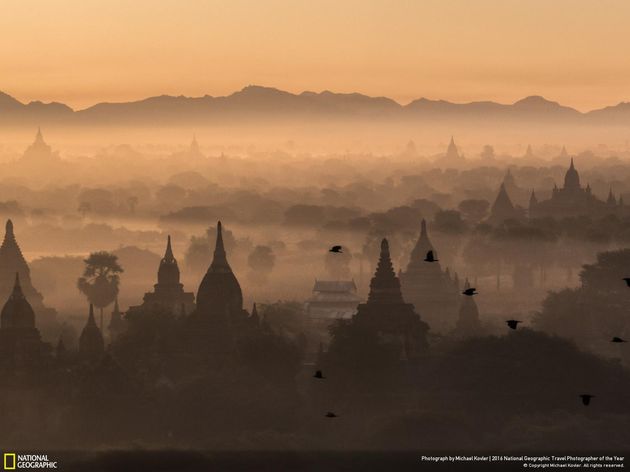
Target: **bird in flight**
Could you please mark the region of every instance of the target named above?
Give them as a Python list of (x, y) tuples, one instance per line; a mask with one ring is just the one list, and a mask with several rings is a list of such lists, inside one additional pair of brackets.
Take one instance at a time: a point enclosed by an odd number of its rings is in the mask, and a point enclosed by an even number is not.
[(476, 292), (476, 288), (474, 287), (470, 287), (463, 291), (462, 294), (468, 296), (472, 296), (478, 294), (478, 292)]
[(628, 341), (616, 336), (612, 338), (611, 342), (616, 343), (624, 343)]
[(336, 253), (343, 253), (342, 248), (342, 246), (338, 245), (334, 245), (336, 246), (332, 246), (329, 250), (329, 252)]
[(627, 278), (623, 278), (623, 279), (626, 283), (629, 288), (630, 286), (630, 277), (625, 277)]
[(327, 412), (325, 416), (325, 417), (330, 418), (335, 418), (339, 416), (337, 415), (333, 412)]
[(324, 379), (326, 378), (323, 374), (321, 370), (317, 370), (313, 376), (314, 378), (319, 379)]
[(506, 320), (506, 323), (511, 329), (516, 330), (519, 323), (523, 322), (519, 320)]
[(590, 403), (591, 398), (595, 397), (593, 396), (595, 395), (587, 394), (582, 394), (578, 396), (580, 396), (582, 400), (582, 402), (584, 406), (588, 406)]
[(439, 260), (437, 259), (436, 259), (433, 251), (431, 250), (429, 250), (426, 255), (425, 259), (423, 260), (426, 262), (436, 262)]

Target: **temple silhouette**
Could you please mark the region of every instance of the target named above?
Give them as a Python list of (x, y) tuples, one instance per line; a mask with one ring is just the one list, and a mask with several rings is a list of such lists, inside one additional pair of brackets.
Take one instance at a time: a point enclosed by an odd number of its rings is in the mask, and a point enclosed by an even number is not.
[(47, 335), (56, 335), (57, 323), (56, 318), (57, 314), (55, 310), (44, 305), (43, 297), (32, 284), (29, 267), (22, 253), (14, 232), (14, 226), (10, 219), (6, 222), (4, 239), (0, 248), (0, 300), (6, 300), (13, 291), (15, 279), (15, 273), (19, 274), (21, 291), (29, 302), (38, 317), (38, 324), (43, 331), (46, 337), (51, 338)]
[(392, 263), (387, 239), (382, 239), (379, 260), (373, 277), (370, 283), (370, 290), (367, 302), (358, 305), (357, 312), (352, 319), (356, 326), (365, 328), (377, 333), (386, 339), (398, 345), (401, 358), (408, 359), (413, 359), (423, 354), (428, 347), (427, 336), (429, 325), (421, 320), (420, 316), (414, 309), (414, 305), (405, 301), (401, 288), (400, 280), (395, 274)]
[(40, 128), (38, 128), (34, 141), (25, 151), (21, 159), (21, 162), (29, 165), (33, 164), (39, 166), (54, 163), (60, 160), (59, 154), (51, 149), (53, 148), (45, 142)]
[(426, 221), (422, 219), (421, 224), (421, 229), (419, 237), (409, 257), (409, 261), (405, 270), (399, 273), (400, 282), (405, 300), (411, 303), (435, 332), (446, 332), (451, 330), (456, 319), (460, 294), (460, 288), (457, 273), (452, 278), (448, 269), (442, 270), (439, 260), (431, 263), (425, 262), (427, 252), (431, 250), (436, 258), (439, 259), (439, 255), (429, 238)]
[[(129, 311), (141, 310), (158, 311), (162, 311), (184, 315), (193, 311), (195, 307), (195, 298), (193, 292), (185, 292), (183, 285), (180, 281), (180, 272), (177, 261), (173, 254), (170, 234), (167, 238), (167, 242), (164, 256), (161, 260), (158, 270), (157, 279), (153, 292), (149, 292), (145, 293), (142, 305), (130, 307)], [(116, 316), (112, 314), (112, 321)], [(118, 310), (117, 301), (115, 310)]]
[(21, 286), (19, 273), (15, 273), (12, 291), (2, 309), (0, 316), (0, 369), (10, 376), (20, 376), (27, 372), (38, 371), (51, 362), (51, 346), (41, 340), (40, 332), (36, 327), (36, 314), (26, 297)]
[[(569, 167), (565, 174), (563, 188), (554, 186), (550, 200), (539, 201), (532, 190), (528, 213), (530, 218), (536, 218), (551, 217), (558, 218), (576, 216), (588, 216), (597, 217), (608, 214), (623, 215), (628, 213), (621, 197), (617, 200), (610, 189), (606, 203), (592, 194), (590, 183), (582, 188), (579, 173), (575, 167), (573, 158), (571, 158)], [(565, 156), (567, 151), (563, 148)]]

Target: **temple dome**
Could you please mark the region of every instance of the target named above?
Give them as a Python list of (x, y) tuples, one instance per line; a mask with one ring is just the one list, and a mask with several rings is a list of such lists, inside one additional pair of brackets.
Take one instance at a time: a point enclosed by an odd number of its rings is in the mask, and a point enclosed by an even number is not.
[(180, 282), (180, 273), (176, 259), (174, 257), (171, 246), (171, 238), (169, 234), (167, 241), (167, 245), (164, 257), (161, 260), (158, 272), (158, 285), (178, 285)]
[(198, 312), (206, 314), (230, 314), (234, 315), (242, 313), (243, 308), (243, 297), (240, 285), (228, 263), (222, 237), (222, 226), (220, 220), (217, 225), (217, 234), (216, 243), (213, 260), (204, 277), (199, 287), (197, 295), (197, 308)]

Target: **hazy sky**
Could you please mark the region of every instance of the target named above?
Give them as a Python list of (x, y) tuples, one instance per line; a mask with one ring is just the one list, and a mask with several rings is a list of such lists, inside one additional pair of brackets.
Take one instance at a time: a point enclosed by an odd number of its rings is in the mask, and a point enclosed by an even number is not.
[(630, 0), (615, 0), (205, 0), (2, 0), (0, 20), (0, 89), (22, 100), (62, 101), (79, 108), (101, 101), (120, 101), (161, 94), (186, 95), (226, 95), (249, 84), (272, 86), (295, 92), (328, 90), (389, 96), (404, 103), (421, 96), (459, 101), (491, 99), (507, 103), (535, 93), (583, 110), (630, 100)]

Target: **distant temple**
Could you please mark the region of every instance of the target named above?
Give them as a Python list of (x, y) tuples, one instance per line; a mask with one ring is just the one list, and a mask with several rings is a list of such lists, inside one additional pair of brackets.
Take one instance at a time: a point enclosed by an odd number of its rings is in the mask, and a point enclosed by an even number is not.
[(36, 318), (35, 312), (22, 291), (19, 274), (15, 273), (13, 288), (1, 312), (0, 319), (0, 368), (5, 371), (18, 373), (40, 367), (44, 364), (51, 351), (51, 347), (42, 341), (35, 322)]
[(104, 355), (104, 342), (102, 334), (95, 321), (94, 314), (93, 305), (90, 303), (88, 319), (80, 335), (79, 342), (79, 355), (82, 360), (91, 362), (99, 360)]
[(3, 242), (0, 248), (0, 300), (7, 299), (13, 291), (15, 278), (15, 274), (18, 273), (21, 281), (21, 290), (29, 301), (38, 317), (40, 326), (45, 334), (56, 325), (56, 310), (45, 307), (43, 301), (43, 297), (32, 285), (30, 274), (30, 270), (26, 261), (16, 240), (12, 221), (9, 219), (6, 223), (6, 230)]
[(525, 213), (523, 209), (514, 205), (511, 200), (507, 192), (505, 183), (502, 183), (499, 188), (498, 194), (492, 206), (490, 214), (487, 220), (488, 223), (496, 225), (496, 224), (500, 224), (508, 220), (516, 220), (525, 218)]
[(306, 302), (306, 313), (309, 318), (329, 319), (340, 318), (348, 318), (354, 313), (361, 298), (357, 294), (357, 288), (354, 280), (346, 281), (332, 281), (316, 280), (312, 291), (313, 295)]
[(197, 306), (196, 311), (198, 315), (222, 317), (226, 316), (238, 319), (246, 313), (243, 309), (243, 297), (241, 287), (228, 262), (224, 246), (222, 232), (222, 225), (220, 220), (217, 225), (217, 232), (216, 243), (212, 262), (201, 282), (197, 294)]
[(59, 160), (59, 154), (53, 151), (50, 145), (45, 142), (40, 128), (39, 127), (34, 141), (25, 151), (22, 158), (22, 162), (36, 164), (40, 165), (57, 161)]
[[(483, 334), (482, 326), (479, 317), (479, 311), (473, 296), (462, 296), (458, 317), (455, 329), (452, 333), (459, 338), (465, 338), (479, 336)], [(464, 290), (468, 289), (471, 287), (467, 278), (464, 285)]]
[(357, 313), (353, 316), (353, 323), (378, 332), (383, 338), (399, 344), (401, 359), (412, 359), (422, 354), (428, 348), (427, 335), (429, 327), (414, 310), (414, 306), (410, 303), (406, 303), (401, 292), (400, 282), (394, 271), (390, 257), (388, 241), (384, 238), (381, 243), (381, 248), (379, 260), (375, 273), (370, 284), (370, 290), (367, 302), (358, 305)]
[(414, 248), (411, 253), (406, 270), (399, 274), (403, 295), (408, 302), (412, 303), (415, 308), (436, 332), (444, 332), (451, 329), (455, 321), (460, 296), (457, 275), (451, 277), (449, 270), (442, 270), (439, 261), (429, 263), (424, 261), (429, 250), (433, 251), (436, 258), (438, 258), (438, 254), (429, 238), (426, 221), (422, 219), (420, 235)]
[[(577, 216), (591, 216), (596, 217), (608, 214), (625, 214), (627, 210), (624, 206), (622, 199), (617, 200), (610, 190), (607, 202), (600, 200), (592, 194), (590, 186), (582, 187), (579, 174), (574, 165), (573, 159), (571, 158), (570, 165), (565, 175), (563, 188), (554, 187), (551, 199), (539, 202), (533, 191), (530, 198), (529, 211), (529, 218), (536, 218), (550, 217), (559, 218)], [(563, 146), (563, 154), (567, 153)]]
[(203, 158), (205, 157), (201, 151), (195, 134), (193, 134), (192, 140), (188, 149), (180, 152), (175, 152), (172, 156), (177, 158), (196, 159)]
[(166, 248), (164, 256), (161, 260), (158, 271), (158, 279), (153, 292), (147, 292), (144, 296), (142, 306), (129, 307), (131, 312), (139, 309), (155, 311), (165, 311), (171, 313), (184, 315), (193, 311), (195, 307), (193, 292), (185, 292), (182, 283), (180, 283), (180, 273), (177, 262), (173, 255), (170, 236), (168, 236)]
[(439, 158), (436, 162), (436, 164), (446, 167), (456, 167), (460, 165), (466, 161), (463, 155), (460, 155), (458, 148), (456, 145), (453, 137), (452, 136), (447, 149), (446, 154)]
[(120, 310), (118, 300), (118, 298), (116, 298), (113, 311), (112, 310), (110, 321), (108, 327), (110, 334), (110, 338), (113, 342), (117, 339), (125, 332), (126, 328), (125, 320), (123, 318), (123, 314)]

